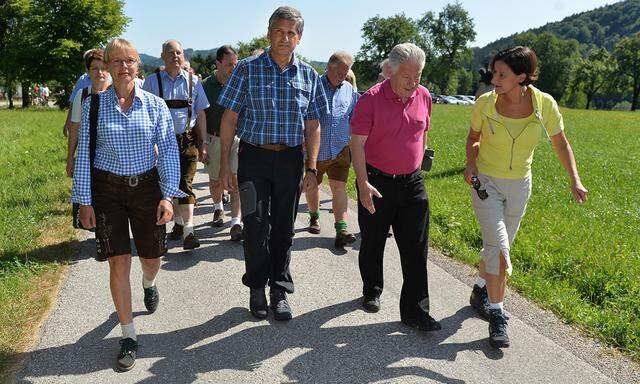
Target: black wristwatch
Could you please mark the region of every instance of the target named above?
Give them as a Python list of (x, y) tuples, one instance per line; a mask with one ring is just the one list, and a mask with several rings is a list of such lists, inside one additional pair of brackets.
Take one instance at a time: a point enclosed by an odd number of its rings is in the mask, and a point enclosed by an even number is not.
[(314, 174), (315, 175), (317, 175), (318, 172), (317, 169), (313, 168), (307, 168), (306, 167), (305, 172), (310, 172)]

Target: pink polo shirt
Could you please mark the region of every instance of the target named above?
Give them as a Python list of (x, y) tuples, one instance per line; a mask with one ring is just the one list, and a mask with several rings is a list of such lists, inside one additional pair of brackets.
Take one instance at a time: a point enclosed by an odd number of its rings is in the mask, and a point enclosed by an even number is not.
[(355, 107), (350, 124), (352, 134), (368, 136), (364, 147), (366, 162), (376, 168), (386, 173), (395, 174), (407, 174), (415, 171), (420, 167), (424, 151), (424, 133), (429, 130), (432, 101), (429, 91), (420, 85), (404, 105), (400, 98), (393, 92), (389, 79), (385, 81), (374, 86), (361, 96)]

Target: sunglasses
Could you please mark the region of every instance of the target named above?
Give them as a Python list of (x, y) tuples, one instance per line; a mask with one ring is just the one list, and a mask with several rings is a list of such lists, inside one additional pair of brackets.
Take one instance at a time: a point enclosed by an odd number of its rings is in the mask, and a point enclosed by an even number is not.
[(488, 194), (486, 190), (484, 189), (479, 189), (481, 188), (481, 184), (477, 176), (472, 176), (471, 180), (473, 188), (475, 189), (478, 195), (478, 197), (482, 200), (484, 200), (488, 198)]

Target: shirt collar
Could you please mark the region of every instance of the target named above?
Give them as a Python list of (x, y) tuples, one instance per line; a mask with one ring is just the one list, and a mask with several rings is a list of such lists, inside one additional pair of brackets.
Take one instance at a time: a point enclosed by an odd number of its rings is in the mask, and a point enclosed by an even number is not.
[[(176, 79), (181, 76), (186, 79), (188, 80), (187, 73), (187, 71), (183, 69), (181, 69), (179, 74), (176, 77)], [(165, 70), (160, 71), (161, 75), (162, 76), (171, 79), (172, 81), (174, 80), (168, 73), (165, 68)]]
[[(270, 55), (269, 56), (270, 47), (269, 47), (265, 49), (265, 52), (259, 56), (261, 58), (263, 63), (267, 66), (275, 67), (279, 69), (280, 69), (278, 65), (274, 62)], [(296, 56), (294, 51), (293, 56), (293, 58), (289, 65), (285, 70), (291, 67), (294, 67), (296, 71), (297, 69), (298, 71), (300, 65), (300, 61)]]
[[(143, 90), (136, 84), (134, 84), (134, 89), (133, 104), (138, 103), (142, 103), (143, 97)], [(106, 91), (111, 92), (111, 98), (116, 106), (120, 108), (118, 97), (116, 93), (115, 88), (114, 86), (110, 86)]]
[(338, 86), (334, 88), (327, 76), (326, 73), (320, 77), (324, 84), (326, 89), (333, 92), (337, 91), (343, 86), (346, 81), (341, 82)]
[[(382, 87), (382, 91), (385, 97), (390, 100), (395, 101), (402, 103), (402, 99), (397, 95), (396, 95), (391, 86), (390, 81), (391, 80), (387, 79), (385, 80), (384, 80), (381, 86)], [(413, 99), (418, 91), (419, 87), (408, 97), (407, 102)]]

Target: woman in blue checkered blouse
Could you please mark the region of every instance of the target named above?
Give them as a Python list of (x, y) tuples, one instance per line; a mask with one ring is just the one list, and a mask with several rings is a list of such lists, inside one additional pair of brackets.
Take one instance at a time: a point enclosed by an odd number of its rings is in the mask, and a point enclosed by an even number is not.
[[(100, 261), (108, 260), (110, 269), (110, 288), (122, 330), (121, 348), (117, 360), (119, 370), (130, 370), (134, 365), (138, 345), (133, 323), (130, 280), (131, 254), (129, 231), (130, 225), (143, 273), (144, 304), (150, 314), (157, 309), (159, 298), (155, 278), (160, 266), (160, 258), (166, 251), (166, 238), (165, 225), (173, 217), (172, 198), (187, 196), (178, 188), (180, 171), (178, 147), (169, 110), (162, 99), (137, 87), (135, 81), (141, 60), (133, 45), (123, 39), (114, 39), (105, 48), (104, 59), (113, 80), (113, 86), (97, 96), (97, 105), (88, 100), (84, 101), (75, 167), (72, 200), (80, 204), (80, 218), (85, 228), (96, 228), (96, 258)], [(90, 160), (90, 109), (99, 106), (93, 169)]]

